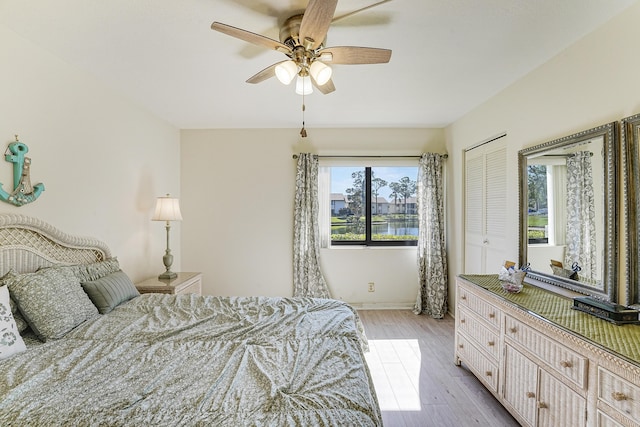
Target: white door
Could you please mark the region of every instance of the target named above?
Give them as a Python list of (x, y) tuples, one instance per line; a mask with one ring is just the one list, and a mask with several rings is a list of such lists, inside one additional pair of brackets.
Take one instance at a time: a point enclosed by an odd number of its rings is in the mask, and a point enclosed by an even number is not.
[(507, 214), (507, 159), (506, 138), (502, 137), (467, 151), (465, 157), (465, 273), (472, 274), (490, 274), (497, 273), (505, 259), (509, 259), (506, 236)]

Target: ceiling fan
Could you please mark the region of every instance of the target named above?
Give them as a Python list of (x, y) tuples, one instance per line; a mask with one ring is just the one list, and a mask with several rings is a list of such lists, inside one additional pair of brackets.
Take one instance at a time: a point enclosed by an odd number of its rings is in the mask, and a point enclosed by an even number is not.
[(388, 49), (348, 46), (325, 47), (326, 36), (331, 23), (387, 2), (391, 0), (384, 0), (338, 17), (334, 17), (338, 0), (309, 0), (306, 10), (301, 14), (297, 14), (286, 19), (280, 29), (280, 41), (219, 22), (212, 22), (212, 29), (256, 45), (284, 53), (289, 58), (271, 65), (249, 78), (246, 82), (256, 84), (275, 76), (284, 84), (290, 84), (296, 77), (296, 92), (305, 95), (311, 93), (315, 86), (323, 95), (333, 92), (335, 87), (331, 78), (332, 70), (330, 64), (372, 64), (389, 62), (392, 51)]

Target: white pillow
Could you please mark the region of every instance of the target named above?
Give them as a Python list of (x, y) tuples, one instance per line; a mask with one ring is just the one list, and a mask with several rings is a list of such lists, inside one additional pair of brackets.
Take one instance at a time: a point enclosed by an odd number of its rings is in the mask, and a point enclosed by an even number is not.
[(10, 301), (9, 292), (7, 286), (0, 286), (0, 359), (4, 359), (22, 351), (26, 350), (25, 343), (20, 335), (10, 307)]

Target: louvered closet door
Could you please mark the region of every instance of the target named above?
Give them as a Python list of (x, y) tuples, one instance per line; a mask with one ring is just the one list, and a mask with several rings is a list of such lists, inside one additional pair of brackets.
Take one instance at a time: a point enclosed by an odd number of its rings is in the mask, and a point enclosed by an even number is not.
[(481, 149), (467, 151), (465, 159), (465, 245), (465, 273), (478, 274), (484, 273), (483, 267), (485, 264), (485, 254), (483, 242), (484, 232), (484, 201), (485, 197), (484, 192), (483, 178), (484, 174), (484, 157)]
[(465, 272), (472, 274), (495, 274), (505, 259), (513, 259), (506, 251), (507, 244), (506, 233), (507, 211), (506, 205), (507, 197), (507, 177), (506, 164), (507, 160), (506, 137), (499, 139), (465, 152)]

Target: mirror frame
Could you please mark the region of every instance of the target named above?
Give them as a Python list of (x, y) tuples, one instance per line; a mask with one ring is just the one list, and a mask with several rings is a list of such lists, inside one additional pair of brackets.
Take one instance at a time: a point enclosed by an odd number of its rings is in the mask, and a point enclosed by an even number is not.
[(603, 137), (604, 187), (604, 237), (602, 283), (602, 289), (598, 288), (573, 280), (564, 278), (548, 273), (532, 270), (527, 273), (527, 277), (546, 283), (615, 303), (617, 295), (617, 272), (618, 268), (617, 233), (618, 227), (616, 199), (617, 187), (617, 169), (618, 125), (616, 121), (568, 136), (523, 149), (518, 152), (520, 225), (519, 230), (519, 265), (526, 265), (527, 261), (528, 235), (528, 199), (527, 160), (529, 156), (537, 155), (548, 150), (572, 145), (588, 139)]
[(622, 132), (621, 141), (624, 148), (622, 162), (624, 177), (624, 200), (626, 235), (626, 290), (625, 305), (640, 308), (640, 265), (638, 248), (640, 244), (640, 211), (640, 197), (637, 193), (640, 189), (640, 114), (624, 118), (621, 122)]

